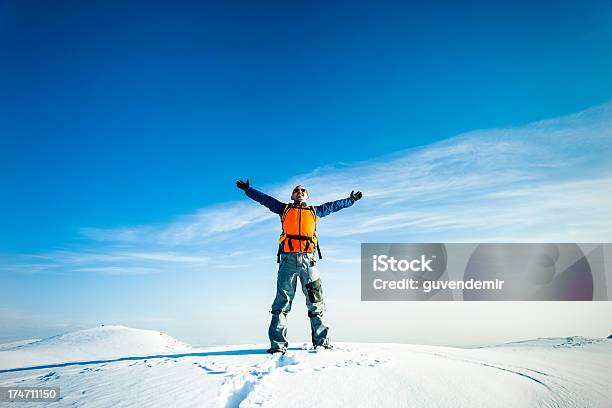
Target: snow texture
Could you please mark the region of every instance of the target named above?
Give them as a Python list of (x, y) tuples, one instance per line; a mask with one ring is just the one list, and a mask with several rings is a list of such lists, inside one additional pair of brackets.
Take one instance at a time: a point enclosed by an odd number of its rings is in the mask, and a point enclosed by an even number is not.
[(337, 343), (334, 350), (315, 350), (305, 344), (291, 346), (286, 355), (267, 355), (265, 345), (246, 345), (193, 348), (162, 333), (116, 326), (108, 326), (75, 332), (42, 340), (32, 340), (0, 346), (0, 386), (60, 386), (61, 400), (53, 403), (20, 403), (19, 407), (214, 407), (218, 408), (279, 407), (535, 407), (611, 407), (612, 401), (612, 340), (578, 337), (538, 339), (470, 349), (449, 347), (397, 344)]

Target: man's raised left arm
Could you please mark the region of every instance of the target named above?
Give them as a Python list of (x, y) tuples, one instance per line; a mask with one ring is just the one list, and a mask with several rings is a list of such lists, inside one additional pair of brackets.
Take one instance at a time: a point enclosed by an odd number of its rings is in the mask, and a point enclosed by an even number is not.
[(332, 201), (318, 206), (314, 206), (316, 213), (317, 217), (324, 217), (332, 213), (351, 206), (358, 200), (362, 198), (362, 193), (359, 191), (355, 192), (353, 190), (348, 198)]

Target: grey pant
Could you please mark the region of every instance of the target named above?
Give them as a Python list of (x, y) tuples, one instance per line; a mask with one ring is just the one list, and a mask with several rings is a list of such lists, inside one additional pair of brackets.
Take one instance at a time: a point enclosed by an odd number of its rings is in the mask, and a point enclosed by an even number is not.
[(291, 305), (295, 295), (298, 277), (300, 280), (302, 290), (305, 295), (311, 326), (312, 342), (314, 346), (328, 344), (328, 328), (324, 323), (322, 317), (324, 310), (321, 282), (317, 265), (316, 253), (281, 253), (280, 258), (280, 263), (277, 280), (277, 289), (276, 296), (272, 305), (272, 317), (268, 333), (272, 349), (282, 349), (287, 347), (287, 315), (291, 309)]

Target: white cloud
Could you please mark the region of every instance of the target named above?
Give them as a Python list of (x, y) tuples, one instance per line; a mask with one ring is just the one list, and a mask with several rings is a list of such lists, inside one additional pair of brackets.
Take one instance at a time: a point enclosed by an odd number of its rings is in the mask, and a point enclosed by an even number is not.
[(164, 271), (163, 269), (153, 268), (137, 267), (115, 266), (113, 267), (78, 267), (73, 269), (74, 272), (96, 273), (110, 275), (138, 275), (155, 273), (159, 273)]

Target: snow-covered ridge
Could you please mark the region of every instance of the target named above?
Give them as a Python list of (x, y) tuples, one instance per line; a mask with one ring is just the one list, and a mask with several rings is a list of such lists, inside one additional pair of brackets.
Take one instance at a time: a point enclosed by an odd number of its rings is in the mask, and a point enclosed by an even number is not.
[[(193, 348), (160, 332), (116, 326), (107, 326), (74, 332), (37, 341), (0, 347), (0, 387), (58, 387), (62, 390), (59, 406), (110, 407), (116, 406), (245, 408), (316, 407), (445, 407), (465, 408), (477, 406), (496, 407), (593, 407), (609, 408), (612, 397), (612, 340), (580, 337), (544, 338), (508, 343), (491, 347), (469, 348), (403, 344), (336, 343), (334, 350), (314, 350), (307, 344), (291, 344), (286, 356), (271, 356), (265, 353), (266, 345), (239, 345), (199, 348)], [(57, 403), (36, 405), (55, 407)]]
[(551, 347), (555, 348), (566, 347), (580, 347), (604, 342), (609, 342), (610, 337), (606, 338), (594, 338), (579, 336), (571, 336), (567, 337), (562, 337), (540, 338), (509, 342), (494, 346), (495, 347)]
[(3, 348), (0, 344), (0, 370), (13, 368), (54, 364), (75, 361), (86, 361), (112, 359), (128, 356), (140, 356), (190, 350), (191, 346), (181, 342), (166, 334), (157, 331), (136, 329), (123, 326), (100, 326), (59, 335), (36, 341), (20, 342), (11, 343)]
[(42, 339), (25, 339), (27, 340), (22, 340), (8, 343), (4, 343), (0, 344), (0, 351), (4, 350), (8, 350), (12, 349), (29, 344), (40, 341)]

